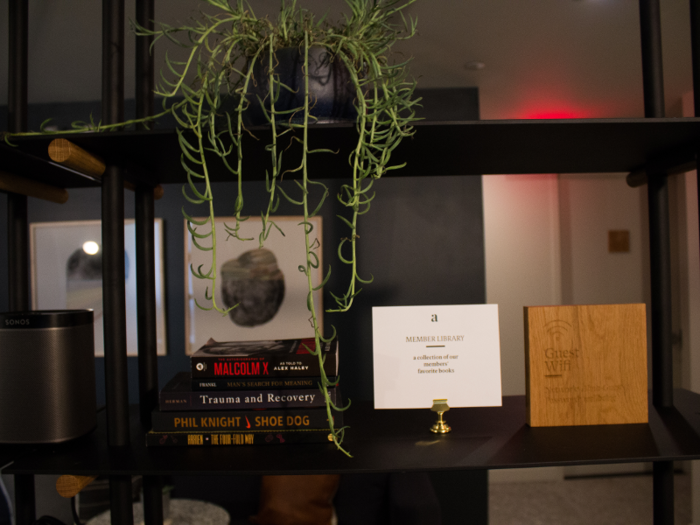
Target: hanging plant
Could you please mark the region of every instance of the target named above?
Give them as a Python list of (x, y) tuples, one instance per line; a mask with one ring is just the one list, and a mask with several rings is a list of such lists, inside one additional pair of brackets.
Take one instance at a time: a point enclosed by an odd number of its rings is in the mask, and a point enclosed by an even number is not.
[[(362, 285), (372, 281), (361, 277), (357, 266), (358, 218), (371, 208), (374, 181), (389, 171), (403, 167), (391, 164), (391, 155), (403, 138), (413, 135), (415, 82), (407, 81), (407, 61), (396, 63), (390, 59), (392, 44), (414, 36), (417, 24), (404, 13), (415, 0), (345, 0), (351, 12), (336, 24), (283, 0), (276, 20), (256, 17), (250, 5), (240, 0), (233, 4), (225, 0), (202, 0), (216, 10), (216, 14), (204, 14), (190, 25), (174, 27), (162, 23), (155, 31), (133, 24), (136, 35), (167, 39), (188, 50), (183, 61), (166, 58), (156, 95), (163, 97), (163, 111), (152, 117), (108, 126), (97, 123), (75, 123), (73, 132), (112, 130), (171, 114), (176, 119), (182, 166), (188, 177), (182, 193), (189, 203), (207, 209), (200, 220), (182, 208), (194, 247), (211, 253), (211, 265), (190, 268), (194, 277), (209, 282), (205, 296), (196, 306), (225, 315), (231, 310), (217, 303), (218, 269), (214, 201), (207, 156), (217, 156), (238, 186), (232, 213), (236, 221), (223, 225), (229, 237), (249, 241), (240, 235), (244, 204), (243, 185), (245, 164), (244, 143), (256, 118), (267, 125), (272, 140), (265, 147), (271, 158), (266, 174), (267, 206), (261, 213), (263, 225), (257, 240), (261, 249), (275, 224), (273, 215), (282, 199), (302, 208), (306, 258), (298, 267), (308, 280), (307, 306), (315, 335), (316, 353), (322, 365), (321, 343), (333, 340), (335, 333), (326, 338), (320, 330), (313, 292), (324, 288), (330, 275), (330, 266), (320, 284), (314, 285), (311, 275), (319, 268), (319, 243), (309, 219), (319, 213), (329, 193), (325, 184), (308, 176), (310, 158), (337, 152), (309, 148), (308, 129), (316, 123), (352, 118), (356, 125), (356, 140), (348, 160), (347, 184), (343, 184), (337, 199), (346, 212), (337, 216), (348, 229), (337, 249), (339, 260), (350, 267), (350, 279), (344, 291), (332, 294), (335, 304), (328, 312), (344, 312), (350, 308)], [(334, 428), (332, 411), (348, 409), (333, 405), (327, 390), (334, 386), (321, 367), (320, 388), (325, 398), (332, 439), (338, 448), (349, 455), (341, 446), (345, 428)], [(301, 161), (295, 166), (285, 166), (282, 142), (295, 144), (301, 151)], [(280, 184), (283, 173), (296, 178), (294, 191), (283, 189)], [(329, 104), (321, 95), (330, 80), (337, 89)], [(320, 189), (321, 197), (312, 203), (312, 189)]]

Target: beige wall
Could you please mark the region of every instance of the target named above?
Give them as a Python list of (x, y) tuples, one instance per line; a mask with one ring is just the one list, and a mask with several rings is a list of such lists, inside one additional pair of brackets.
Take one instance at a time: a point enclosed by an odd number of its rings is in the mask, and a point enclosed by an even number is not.
[[(614, 174), (561, 174), (559, 182), (562, 258), (562, 300), (564, 304), (604, 304), (645, 302), (645, 290), (647, 286), (648, 230), (643, 206), (646, 187), (630, 188), (625, 181), (626, 173)], [(626, 253), (608, 253), (608, 230), (625, 230), (630, 232), (630, 251)]]
[(523, 306), (555, 304), (560, 302), (560, 272), (558, 195), (556, 175), (492, 175), (483, 177), (486, 278), (487, 303), (499, 304), (503, 395), (525, 395)]
[[(646, 214), (646, 188), (631, 188), (626, 185), (625, 174), (567, 174), (559, 175), (503, 175), (483, 177), (487, 302), (499, 304), (504, 395), (524, 395), (524, 357), (523, 306), (549, 304), (592, 304), (645, 302), (648, 295), (648, 230)], [(608, 253), (608, 230), (628, 230), (630, 234), (630, 253)]]

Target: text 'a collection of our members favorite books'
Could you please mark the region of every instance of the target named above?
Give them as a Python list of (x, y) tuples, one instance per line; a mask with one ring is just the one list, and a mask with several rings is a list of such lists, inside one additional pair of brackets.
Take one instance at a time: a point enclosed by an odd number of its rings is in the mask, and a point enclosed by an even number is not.
[[(234, 342), (218, 342), (211, 339), (191, 356), (191, 371), (177, 373), (160, 392), (159, 407), (152, 413), (152, 430), (146, 434), (146, 446), (188, 446), (255, 445), (291, 443), (315, 443), (331, 441), (325, 399), (319, 387), (321, 373), (318, 356), (310, 353), (308, 349), (315, 350), (315, 340), (300, 339)], [(338, 374), (338, 340), (334, 340), (322, 346), (325, 373), (332, 381)], [(328, 389), (331, 400), (338, 406), (342, 405), (338, 386)], [(342, 411), (333, 414), (335, 428), (342, 426)]]

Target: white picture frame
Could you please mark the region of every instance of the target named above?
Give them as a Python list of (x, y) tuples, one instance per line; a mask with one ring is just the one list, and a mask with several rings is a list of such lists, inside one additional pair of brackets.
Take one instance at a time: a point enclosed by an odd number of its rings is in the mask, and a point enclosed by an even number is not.
[[(89, 259), (80, 251), (86, 242), (101, 244), (101, 221), (97, 220), (82, 221), (40, 222), (30, 224), (30, 246), (32, 305), (35, 310), (93, 309), (95, 318), (95, 357), (104, 357), (104, 343), (102, 297), (102, 279), (94, 264), (78, 275), (74, 267), (69, 273), (69, 262), (90, 265)], [(127, 342), (127, 355), (135, 357), (138, 352), (136, 286), (136, 258), (135, 219), (126, 219), (125, 224), (125, 283)], [(163, 256), (163, 219), (154, 219), (155, 250), (156, 312), (157, 356), (167, 355), (165, 311), (164, 265)]]
[[(308, 284), (306, 275), (299, 271), (299, 267), (306, 264), (303, 216), (276, 216), (271, 218), (284, 233), (284, 236), (273, 226), (263, 248), (272, 252), (284, 282), (284, 296), (269, 320), (248, 326), (237, 324), (230, 315), (224, 315), (212, 310), (207, 311), (198, 307), (195, 300), (203, 306), (211, 304), (205, 300), (205, 292), (209, 282), (193, 277), (190, 267), (208, 269), (211, 265), (211, 251), (200, 251), (194, 246), (185, 221), (185, 288), (186, 354), (191, 355), (211, 338), (220, 341), (247, 341), (314, 337), (314, 332), (307, 307)], [(251, 217), (240, 223), (239, 237), (253, 239), (248, 241), (228, 237), (223, 224), (235, 225), (235, 217), (217, 217), (215, 222), (217, 239), (217, 262), (219, 274), (216, 293), (217, 306), (227, 308), (222, 291), (225, 286), (232, 286), (230, 278), (225, 284), (221, 269), (229, 261), (237, 260), (244, 253), (258, 250), (262, 221), (262, 217)], [(312, 241), (322, 243), (322, 217), (314, 217), (308, 220), (313, 226)], [(319, 259), (318, 268), (312, 272), (312, 285), (317, 286), (322, 282), (323, 260), (320, 247), (315, 251)], [(314, 292), (314, 301), (319, 325), (323, 330), (323, 313), (322, 290)], [(237, 315), (241, 312), (232, 312)]]

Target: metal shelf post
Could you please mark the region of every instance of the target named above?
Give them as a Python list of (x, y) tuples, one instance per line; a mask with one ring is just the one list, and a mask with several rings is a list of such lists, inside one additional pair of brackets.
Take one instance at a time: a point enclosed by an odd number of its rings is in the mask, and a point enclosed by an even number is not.
[[(670, 240), (667, 174), (659, 171), (647, 173), (648, 185), (651, 270), (652, 391), (653, 403), (658, 408), (673, 408), (671, 309)], [(664, 117), (664, 100), (660, 12), (660, 0), (639, 0), (645, 117), (650, 118)], [(672, 525), (674, 520), (673, 462), (655, 462), (653, 473), (654, 525)]]
[[(12, 132), (27, 131), (28, 96), (28, 3), (21, 0), (10, 0), (8, 7), (9, 40), (8, 89), (8, 130)], [(27, 197), (23, 195), (8, 193), (7, 197), (8, 261), (8, 286), (10, 310), (19, 311), (29, 310), (29, 257)], [(34, 475), (29, 474), (15, 476), (15, 520), (18, 525), (30, 525), (36, 520)]]
[[(129, 446), (128, 377), (126, 350), (126, 315), (124, 279), (125, 275), (124, 246), (124, 211), (123, 174), (121, 169), (114, 166), (108, 166), (103, 176), (102, 189), (103, 292), (105, 369), (108, 433), (108, 444), (113, 447), (124, 447)], [(124, 120), (124, 0), (103, 0), (102, 7), (102, 121), (107, 124), (117, 123)], [(111, 522), (115, 525), (130, 525), (133, 521), (133, 512), (131, 498), (131, 476), (111, 476), (110, 481), (110, 502)]]

